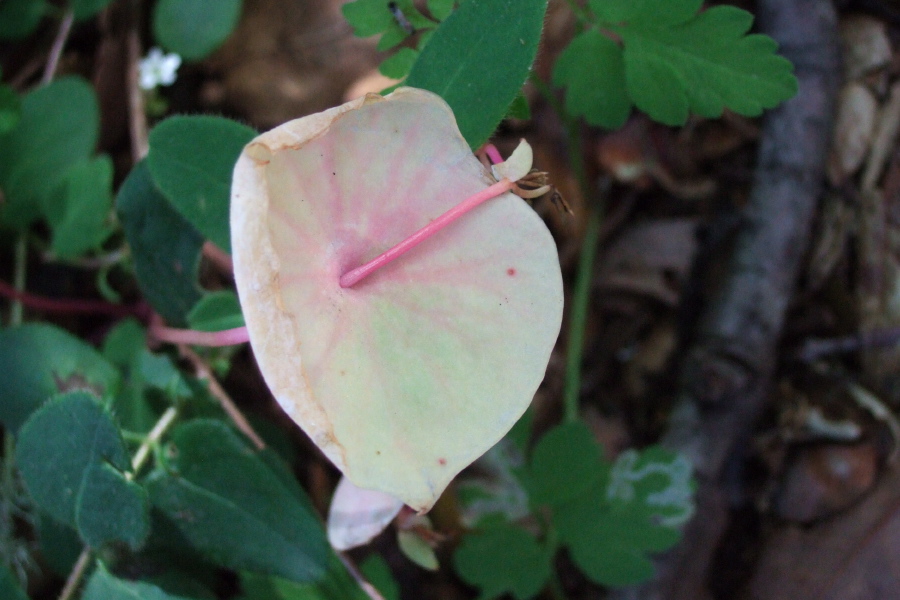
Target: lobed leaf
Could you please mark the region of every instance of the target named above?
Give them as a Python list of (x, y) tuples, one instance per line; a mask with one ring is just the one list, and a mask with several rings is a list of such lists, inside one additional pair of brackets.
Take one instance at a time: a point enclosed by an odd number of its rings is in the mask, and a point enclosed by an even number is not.
[(4, 373), (3, 383), (0, 387), (0, 420), (7, 430), (16, 434), (22, 425), (35, 410), (48, 399), (60, 393), (81, 389), (86, 389), (102, 396), (116, 391), (120, 383), (119, 373), (92, 347), (86, 344), (82, 340), (55, 326), (43, 323), (29, 323), (17, 327), (0, 330), (0, 372)]
[(131, 248), (137, 281), (146, 299), (165, 320), (175, 326), (185, 326), (187, 314), (202, 296), (197, 279), (203, 238), (169, 203), (155, 186), (145, 160), (136, 165), (119, 190), (116, 203), (125, 234)]
[(148, 506), (142, 490), (122, 475), (130, 466), (123, 440), (110, 415), (99, 403), (99, 399), (87, 392), (77, 391), (58, 396), (34, 413), (23, 426), (18, 439), (16, 459), (24, 482), (36, 505), (61, 522), (77, 527), (82, 540), (96, 548), (110, 541), (123, 541), (135, 548), (141, 544), (149, 532)]
[(460, 577), (468, 583), (481, 589), (480, 599), (494, 598), (508, 593), (519, 600), (526, 600), (537, 595), (546, 584), (551, 574), (550, 556), (532, 535), (522, 529), (511, 524), (503, 524), (465, 535), (453, 558), (455, 568)]
[(560, 504), (582, 493), (607, 474), (608, 468), (603, 462), (601, 449), (588, 428), (582, 421), (560, 424), (543, 435), (534, 449), (529, 467), (529, 488), (531, 500), (536, 504)]
[(623, 38), (628, 90), (637, 107), (655, 119), (670, 125), (683, 124), (690, 111), (706, 117), (719, 117), (725, 107), (743, 115), (756, 116), (793, 96), (798, 89), (790, 62), (774, 53), (778, 45), (769, 37), (762, 35), (745, 35), (752, 23), (752, 14), (732, 6), (716, 6), (699, 14), (691, 21), (667, 29), (653, 24), (638, 24), (615, 29)]
[(406, 85), (431, 91), (442, 97), (452, 108), (462, 135), (473, 149), (481, 146), (494, 131), (525, 82), (536, 54), (548, 0), (498, 0), (491, 2), (472, 0), (461, 4), (438, 28), (422, 50), (409, 75)]
[(650, 23), (658, 26), (665, 25), (676, 25), (687, 21), (696, 15), (703, 4), (703, 0), (590, 0), (589, 5), (593, 13), (600, 21), (610, 25), (621, 24)]
[(58, 187), (42, 201), (43, 212), (52, 229), (52, 250), (58, 257), (73, 258), (100, 247), (113, 231), (111, 222), (113, 165), (110, 157), (103, 155), (90, 160), (79, 162), (68, 169)]
[(181, 215), (201, 233), (226, 252), (230, 252), (229, 225), (229, 197), (232, 172), (243, 147), (257, 134), (253, 129), (229, 119), (209, 116), (173, 116), (154, 127), (149, 136), (150, 148), (146, 162), (155, 184)]
[(24, 228), (41, 215), (41, 202), (53, 193), (69, 167), (87, 159), (93, 154), (99, 131), (99, 109), (94, 91), (90, 84), (79, 77), (69, 76), (60, 78), (27, 94), (22, 101), (20, 120), (15, 128), (5, 135), (0, 136), (0, 186), (3, 190), (5, 201), (0, 209), (0, 224), (19, 229)]

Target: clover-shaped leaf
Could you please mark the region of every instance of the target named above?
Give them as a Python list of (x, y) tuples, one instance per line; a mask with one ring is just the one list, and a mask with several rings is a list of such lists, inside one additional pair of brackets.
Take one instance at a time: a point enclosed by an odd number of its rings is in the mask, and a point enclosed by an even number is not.
[(446, 103), (432, 93), (403, 87), (386, 98), (374, 95), (281, 126), (251, 141), (239, 158), (234, 175), (231, 221), (236, 283), (254, 352), (267, 383), (285, 410), (355, 485), (391, 494), (418, 510), (428, 510), (455, 474), (496, 443), (524, 412), (541, 381), (560, 327), (562, 306), (561, 276), (555, 245), (545, 225), (521, 199), (508, 192), (489, 201), (358, 283), (342, 288), (342, 276), (405, 239), (465, 199), (487, 192), (495, 180), (469, 150)]

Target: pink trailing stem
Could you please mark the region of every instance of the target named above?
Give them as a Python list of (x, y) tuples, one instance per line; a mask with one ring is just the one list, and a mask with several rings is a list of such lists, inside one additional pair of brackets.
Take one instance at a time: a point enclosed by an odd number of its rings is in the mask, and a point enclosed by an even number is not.
[(498, 182), (468, 198), (438, 217), (404, 240), (365, 264), (343, 274), (339, 279), (339, 283), (342, 288), (349, 288), (378, 269), (388, 264), (486, 201), (510, 190), (513, 186), (512, 182), (505, 178)]
[(104, 314), (116, 317), (134, 316), (144, 320), (150, 312), (146, 304), (123, 305), (97, 300), (63, 299), (49, 298), (18, 290), (8, 283), (0, 279), (0, 296), (20, 302), (24, 307), (43, 312), (52, 312), (66, 314)]
[(211, 347), (229, 346), (248, 342), (249, 338), (246, 326), (213, 332), (208, 332), (195, 330), (171, 328), (154, 322), (150, 327), (149, 334), (158, 341), (176, 344), (184, 344)]

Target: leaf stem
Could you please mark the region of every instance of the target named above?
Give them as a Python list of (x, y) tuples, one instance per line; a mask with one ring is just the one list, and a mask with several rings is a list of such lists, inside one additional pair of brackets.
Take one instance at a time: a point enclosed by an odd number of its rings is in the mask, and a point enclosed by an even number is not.
[(407, 238), (362, 266), (353, 269), (343, 274), (339, 279), (339, 283), (342, 288), (349, 288), (378, 269), (388, 264), (486, 201), (502, 194), (512, 189), (513, 184), (509, 179), (505, 178), (500, 181), (464, 200), (423, 227)]
[(71, 9), (66, 11), (61, 21), (59, 29), (51, 47), (42, 77), (41, 83), (45, 85), (50, 83), (54, 78), (63, 51), (74, 21), (74, 13)]
[(178, 415), (178, 408), (174, 406), (170, 406), (163, 414), (151, 430), (144, 439), (132, 459), (132, 472), (129, 479), (133, 478), (143, 466), (149, 456), (152, 446), (158, 442), (174, 423)]
[(79, 585), (93, 556), (93, 552), (89, 547), (85, 547), (82, 551), (73, 567), (57, 600), (69, 600), (75, 592)]
[(17, 237), (14, 250), (14, 276), (13, 285), (11, 288), (4, 282), (0, 281), (8, 290), (0, 286), (0, 295), (4, 291), (8, 291), (12, 292), (13, 303), (11, 308), (10, 317), (10, 326), (19, 326), (23, 321), (23, 297), (26, 281), (27, 255), (27, 234), (24, 232)]
[[(118, 317), (133, 316), (140, 318), (145, 318), (147, 312), (142, 305), (122, 305), (96, 300), (66, 299), (57, 299), (40, 296), (23, 291), (25, 281), (25, 273), (24, 260), (20, 269), (19, 264), (19, 256), (17, 243), (16, 266), (13, 285), (0, 280), (0, 297), (5, 297), (13, 300), (13, 310), (10, 317), (11, 325), (21, 324), (22, 320), (21, 310), (22, 306), (41, 311), (68, 314), (105, 314)], [(14, 309), (19, 306), (18, 315)]]
[(248, 342), (249, 338), (246, 326), (218, 331), (210, 332), (187, 329), (172, 328), (158, 323), (152, 323), (148, 333), (158, 341), (176, 344), (185, 344), (212, 347), (218, 347), (234, 345)]

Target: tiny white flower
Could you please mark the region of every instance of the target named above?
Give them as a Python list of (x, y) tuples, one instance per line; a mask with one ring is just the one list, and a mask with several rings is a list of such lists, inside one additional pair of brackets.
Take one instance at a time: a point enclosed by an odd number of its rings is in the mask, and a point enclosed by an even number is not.
[(182, 60), (178, 53), (164, 54), (160, 48), (155, 47), (150, 50), (145, 58), (140, 61), (139, 68), (139, 84), (142, 89), (147, 90), (153, 89), (160, 85), (169, 86), (176, 80), (177, 70), (181, 64)]

